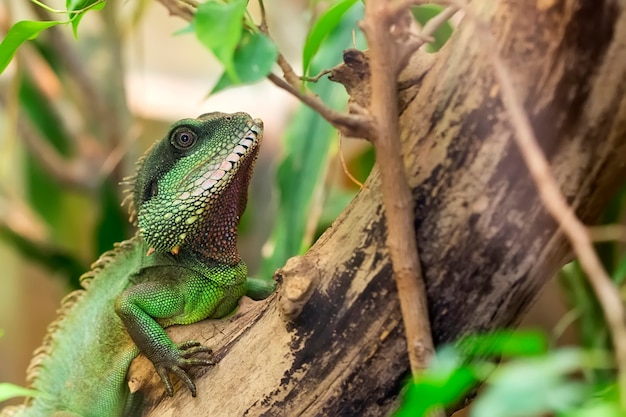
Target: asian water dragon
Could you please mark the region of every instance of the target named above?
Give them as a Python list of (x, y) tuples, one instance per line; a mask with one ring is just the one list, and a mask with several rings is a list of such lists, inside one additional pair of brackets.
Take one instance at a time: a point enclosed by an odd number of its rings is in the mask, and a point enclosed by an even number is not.
[(5, 409), (0, 416), (63, 416), (104, 417), (137, 415), (142, 411), (140, 394), (130, 394), (125, 375), (132, 360), (141, 352), (152, 362), (169, 395), (174, 395), (170, 373), (181, 379), (195, 397), (196, 387), (186, 372), (190, 367), (213, 365), (207, 355), (209, 348), (192, 341), (174, 344), (162, 328), (176, 324), (188, 324), (207, 318), (219, 318), (231, 313), (244, 293), (256, 299), (264, 298), (273, 291), (273, 282), (247, 278), (247, 270), (236, 248), (238, 222), (247, 202), (247, 189), (263, 132), (262, 122), (244, 113), (208, 113), (194, 119), (184, 119), (175, 123), (165, 138), (155, 143), (138, 162), (136, 174), (131, 181), (132, 200), (130, 205), (131, 221), (136, 221), (139, 230), (136, 236), (104, 254), (80, 280), (84, 289), (73, 292), (63, 300), (60, 317), (51, 325), (42, 347), (37, 350), (28, 371), (29, 386), (42, 393), (24, 405)]

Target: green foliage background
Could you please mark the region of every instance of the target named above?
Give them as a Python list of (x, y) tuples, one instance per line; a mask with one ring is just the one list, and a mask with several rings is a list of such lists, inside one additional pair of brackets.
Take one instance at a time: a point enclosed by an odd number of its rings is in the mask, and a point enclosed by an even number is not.
[[(503, 332), (468, 337), (451, 346), (441, 347), (430, 369), (407, 385), (399, 416), (424, 416), (434, 409), (452, 407), (487, 381), (472, 409), (472, 416), (617, 416), (626, 413), (619, 401), (609, 332), (599, 306), (579, 266), (575, 262), (565, 267), (559, 278), (573, 309), (567, 317), (579, 331), (580, 346), (553, 349), (551, 338), (539, 332)], [(118, 183), (132, 171), (132, 154), (107, 173), (98, 168), (129, 136), (112, 134), (103, 119), (94, 118), (91, 133), (105, 154), (84, 172), (91, 175), (71, 183), (53, 174), (31, 143), (26, 149), (22, 171), (14, 174), (13, 183), (24, 188), (19, 197), (48, 232), (36, 238), (11, 225), (7, 219), (0, 219), (0, 238), (12, 246), (26, 259), (67, 280), (68, 289), (78, 287), (78, 276), (88, 268), (88, 262), (132, 233), (125, 219)], [(294, 113), (282, 139), (282, 154), (273, 182), (278, 201), (257, 276), (267, 278), (291, 256), (304, 252), (346, 205), (359, 188), (329, 175), (329, 162), (336, 158), (338, 137), (334, 129), (315, 112), (301, 105)], [(223, 73), (210, 92), (215, 93), (240, 84), (261, 81), (274, 67), (280, 49), (257, 27), (246, 0), (219, 1), (210, 0), (202, 3), (188, 30), (223, 64)], [(76, 74), (71, 63), (58, 58), (52, 37), (39, 36), (68, 24), (76, 37), (85, 12), (101, 9), (102, 21), (109, 33), (108, 46), (117, 42), (112, 1), (94, 0), (68, 0), (62, 14), (39, 3), (38, 20), (15, 22), (0, 44), (0, 72), (4, 71), (24, 42), (31, 41), (33, 52), (63, 81)], [(43, 89), (26, 67), (18, 67), (11, 89), (1, 97), (8, 123), (18, 132), (33, 131), (53, 153), (69, 162), (80, 153), (80, 146), (67, 123), (68, 118), (49, 102)], [(350, 47), (367, 48), (357, 25), (363, 14), (363, 3), (352, 0), (311, 4), (310, 30), (302, 48), (303, 73), (311, 76), (340, 63), (342, 50)], [(603, 262), (617, 284), (622, 285), (626, 276), (626, 250), (623, 244), (609, 242), (597, 246)], [(345, 109), (347, 98), (342, 87), (324, 80), (316, 84), (303, 84), (334, 108)], [(125, 105), (120, 106), (120, 93), (107, 91), (109, 84), (100, 86), (109, 114), (119, 125), (118, 133), (127, 130), (130, 116)], [(605, 214), (604, 223), (626, 224), (626, 183)], [(365, 148), (347, 163), (363, 180), (373, 165), (373, 150)], [(263, 221), (257, 214), (263, 212), (253, 200), (241, 226), (244, 240), (253, 223)], [(442, 9), (436, 5), (413, 8), (414, 18), (422, 25)], [(33, 394), (11, 384), (0, 384), (0, 400)], [(429, 50), (437, 51), (453, 33), (452, 25), (446, 24), (437, 33)], [(130, 15), (137, 20), (145, 7), (145, 1), (136, 0)], [(0, 188), (0, 201), (14, 199), (16, 190)], [(115, 58), (104, 73), (115, 74)], [(79, 117), (95, 117), (87, 111)], [(79, 102), (73, 112), (81, 112)], [(1, 343), (12, 343), (5, 336)], [(109, 52), (115, 56), (115, 46)]]

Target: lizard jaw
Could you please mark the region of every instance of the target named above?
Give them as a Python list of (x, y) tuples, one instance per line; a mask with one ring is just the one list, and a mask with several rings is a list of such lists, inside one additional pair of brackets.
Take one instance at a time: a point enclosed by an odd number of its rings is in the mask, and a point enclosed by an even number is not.
[[(240, 202), (235, 201), (223, 203), (221, 196), (236, 177), (239, 183), (241, 171), (249, 171), (253, 165), (249, 162), (255, 159), (263, 134), (263, 122), (259, 119), (254, 119), (243, 113), (228, 115), (224, 114), (203, 116), (196, 120), (182, 120), (175, 129), (186, 127), (200, 135), (202, 131), (201, 124), (213, 117), (223, 118), (225, 122), (238, 120), (242, 123), (224, 138), (229, 144), (221, 150), (213, 150), (205, 157), (200, 157), (202, 153), (196, 154), (196, 167), (189, 167), (187, 174), (177, 177), (173, 174), (169, 183), (170, 188), (161, 189), (161, 183), (157, 186), (156, 191), (150, 194), (150, 198), (142, 202), (139, 211), (138, 225), (141, 234), (149, 245), (157, 252), (170, 252), (174, 254), (197, 239), (199, 233), (206, 233), (205, 221), (210, 212), (217, 210), (221, 212), (231, 210), (223, 205), (234, 204), (233, 210), (239, 211)], [(146, 160), (158, 167), (158, 160), (147, 155)], [(151, 183), (147, 183), (138, 189), (146, 195), (147, 186)], [(203, 143), (213, 146), (217, 142), (209, 139)], [(185, 156), (188, 165), (194, 160)]]

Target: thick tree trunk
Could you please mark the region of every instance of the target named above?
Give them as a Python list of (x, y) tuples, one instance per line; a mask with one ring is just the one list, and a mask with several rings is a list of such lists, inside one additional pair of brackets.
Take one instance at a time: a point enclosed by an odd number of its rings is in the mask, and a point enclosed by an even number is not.
[[(402, 75), (400, 116), (406, 167), (416, 204), (415, 224), (429, 299), (435, 343), (452, 341), (462, 334), (514, 325), (546, 281), (572, 256), (568, 243), (544, 209), (515, 143), (489, 60), (473, 32), (471, 23), (463, 23), (445, 49), (433, 57), (416, 56), (423, 64), (410, 66)], [(245, 302), (235, 317), (172, 329), (175, 339), (198, 339), (213, 347), (218, 364), (213, 368), (195, 372), (199, 396), (193, 400), (180, 385), (174, 399), (164, 398), (160, 386), (150, 391), (151, 415), (261, 416), (376, 416), (390, 413), (409, 369), (399, 307), (389, 258), (384, 245), (386, 229), (380, 194), (379, 175), (375, 169), (362, 192), (304, 257), (295, 258), (277, 275), (287, 282), (316, 283), (311, 298), (294, 321), (286, 322), (279, 316), (279, 295), (259, 303)], [(510, 70), (538, 138), (567, 199), (584, 222), (593, 223), (626, 174), (626, 1), (570, 0), (473, 1), (475, 14), (489, 22), (502, 56)], [(367, 99), (367, 69), (360, 59), (352, 59), (349, 64), (352, 97), (357, 101)]]

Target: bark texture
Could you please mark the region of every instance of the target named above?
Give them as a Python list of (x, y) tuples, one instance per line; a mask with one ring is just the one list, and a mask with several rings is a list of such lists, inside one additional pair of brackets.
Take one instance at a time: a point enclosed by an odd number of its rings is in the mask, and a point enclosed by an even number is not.
[[(539, 200), (536, 189), (512, 139), (513, 132), (501, 102), (491, 66), (475, 37), (471, 24), (462, 24), (446, 47), (434, 57), (417, 54), (401, 76), (400, 122), (405, 164), (416, 204), (415, 221), (435, 343), (442, 344), (467, 333), (514, 325), (542, 287), (571, 256), (570, 248)], [(147, 415), (254, 416), (377, 416), (390, 414), (409, 369), (401, 318), (390, 262), (385, 246), (386, 226), (380, 194), (378, 166), (359, 195), (305, 256), (293, 259), (277, 275), (286, 287), (291, 280), (317, 285), (298, 317), (286, 323), (279, 314), (279, 293), (262, 302), (246, 301), (232, 318), (171, 329), (175, 340), (199, 339), (215, 349), (216, 367), (193, 372), (198, 384), (198, 397), (193, 399), (179, 384), (175, 398), (165, 398), (161, 386), (146, 390), (152, 408)], [(473, 1), (475, 14), (489, 22), (503, 57), (512, 74), (536, 134), (567, 199), (585, 223), (593, 223), (626, 175), (626, 1), (570, 0)], [(368, 100), (367, 57), (354, 52), (346, 55), (346, 68), (334, 77), (345, 83), (353, 100), (362, 104)], [(132, 374), (139, 387), (155, 383), (139, 362)]]

